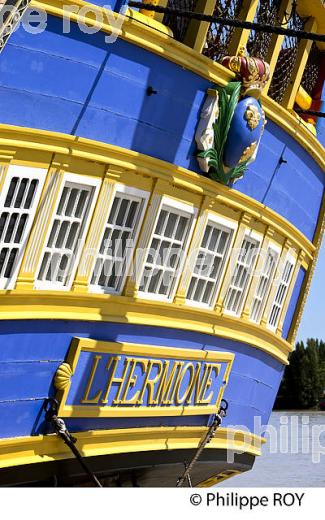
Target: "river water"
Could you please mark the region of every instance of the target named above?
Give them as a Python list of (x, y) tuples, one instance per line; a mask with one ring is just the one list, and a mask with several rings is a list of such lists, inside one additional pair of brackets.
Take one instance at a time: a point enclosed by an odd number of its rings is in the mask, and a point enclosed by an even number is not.
[(325, 487), (325, 412), (282, 412), (272, 412), (269, 424), (269, 432), (266, 436), (268, 442), (264, 444), (262, 456), (257, 457), (252, 470), (229, 479), (218, 485), (220, 487)]

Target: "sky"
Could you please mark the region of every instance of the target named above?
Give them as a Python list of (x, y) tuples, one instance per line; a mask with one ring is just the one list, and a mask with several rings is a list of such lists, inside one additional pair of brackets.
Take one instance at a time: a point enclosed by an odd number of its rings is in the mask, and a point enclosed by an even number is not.
[(309, 337), (317, 338), (325, 340), (325, 239), (322, 245), (312, 282), (311, 288), (304, 311), (301, 323), (298, 331), (297, 340), (305, 340)]

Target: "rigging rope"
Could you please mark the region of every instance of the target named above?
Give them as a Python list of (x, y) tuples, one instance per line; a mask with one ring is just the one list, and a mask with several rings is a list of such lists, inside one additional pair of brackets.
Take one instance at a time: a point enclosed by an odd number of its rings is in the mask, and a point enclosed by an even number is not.
[(295, 112), (299, 114), (301, 114), (313, 116), (324, 118), (325, 116), (325, 112), (322, 112), (310, 110), (306, 110), (296, 109)]
[(52, 424), (56, 433), (64, 442), (70, 449), (84, 470), (88, 475), (93, 483), (98, 487), (102, 488), (101, 484), (95, 475), (90, 469), (85, 462), (82, 456), (79, 451), (75, 445), (77, 439), (71, 435), (66, 426), (64, 421), (57, 416), (58, 410), (58, 402), (53, 398), (49, 398), (44, 402), (43, 409), (46, 411), (45, 415), (46, 421)]
[(221, 425), (223, 419), (226, 415), (228, 407), (228, 403), (226, 400), (222, 399), (220, 408), (206, 434), (200, 442), (197, 450), (194, 456), (189, 464), (185, 464), (185, 470), (182, 476), (178, 480), (175, 487), (181, 487), (184, 483), (186, 479), (189, 483), (189, 487), (192, 487), (191, 480), (191, 471), (198, 460), (200, 456), (207, 444), (211, 441), (220, 425)]
[(130, 0), (128, 6), (153, 11), (160, 13), (183, 17), (213, 23), (219, 23), (228, 26), (259, 31), (281, 35), (294, 36), (300, 39), (305, 39), (314, 41), (325, 42), (325, 34), (318, 34), (306, 31), (298, 30), (254, 22), (249, 22), (236, 19), (231, 19), (218, 16), (219, 17), (178, 9), (152, 5), (147, 3)]

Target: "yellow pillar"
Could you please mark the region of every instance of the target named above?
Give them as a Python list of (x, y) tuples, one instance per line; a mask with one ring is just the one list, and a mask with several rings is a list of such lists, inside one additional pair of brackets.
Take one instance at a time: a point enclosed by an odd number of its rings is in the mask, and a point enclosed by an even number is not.
[(1, 193), (4, 183), (7, 174), (8, 168), (14, 157), (16, 153), (15, 151), (5, 150), (0, 150), (0, 191)]
[[(158, 13), (152, 10), (140, 9), (140, 13), (144, 15), (154, 19), (160, 22), (162, 22), (164, 15), (163, 13)], [(166, 7), (168, 3), (168, 0), (143, 0), (144, 2), (145, 3), (157, 6)]]
[[(284, 35), (273, 34), (271, 40), (270, 46), (265, 61), (269, 63), (270, 67), (270, 78), (268, 82), (263, 91), (264, 94), (267, 94), (271, 83), (274, 70), (276, 66), (284, 38)], [(286, 27), (285, 23), (288, 17), (288, 14), (291, 13), (292, 7), (292, 0), (283, 0), (280, 8), (278, 17), (283, 27)]]
[[(210, 24), (209, 22), (205, 22), (194, 19), (190, 21), (183, 43), (188, 46), (201, 53), (203, 49), (206, 39)], [(198, 0), (195, 10), (196, 12), (208, 15), (213, 15), (215, 8), (216, 4), (216, 0)]]
[[(306, 65), (310, 50), (312, 45), (312, 41), (304, 39), (299, 42), (297, 57), (295, 65), (291, 75), (291, 79), (287, 90), (284, 96), (282, 103), (287, 109), (292, 109), (294, 105), (295, 100), (302, 78)], [(309, 18), (304, 26), (304, 30), (308, 32), (316, 32), (317, 28), (317, 21), (313, 18)]]
[(39, 206), (35, 220), (29, 236), (22, 263), (17, 279), (16, 286), (17, 289), (32, 289), (34, 286), (37, 268), (41, 257), (50, 225), (52, 221), (52, 216), (56, 206), (56, 202), (67, 166), (60, 158), (55, 157), (50, 165), (41, 196)]
[[(237, 55), (241, 47), (246, 47), (249, 37), (250, 33), (250, 29), (235, 28), (234, 32), (232, 36), (228, 51), (228, 55)], [(259, 2), (259, 0), (244, 0), (238, 19), (253, 22), (255, 15)]]

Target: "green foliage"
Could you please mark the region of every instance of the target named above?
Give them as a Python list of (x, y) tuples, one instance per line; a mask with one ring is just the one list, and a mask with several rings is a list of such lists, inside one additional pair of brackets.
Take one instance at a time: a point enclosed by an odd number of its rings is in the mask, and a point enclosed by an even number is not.
[(291, 354), (289, 358), (289, 365), (286, 367), (283, 379), (276, 399), (275, 408), (280, 409), (305, 409), (315, 407), (324, 396), (325, 384), (325, 342), (317, 339), (307, 339), (306, 347), (303, 342), (298, 342), (295, 349)]
[(248, 161), (243, 162), (232, 169), (225, 171), (223, 163), (223, 153), (234, 112), (238, 103), (241, 87), (241, 82), (230, 82), (225, 88), (216, 87), (219, 94), (219, 117), (213, 126), (214, 130), (214, 148), (199, 153), (198, 156), (209, 159), (209, 174), (211, 178), (225, 185), (227, 185), (236, 179), (241, 177), (247, 168)]

